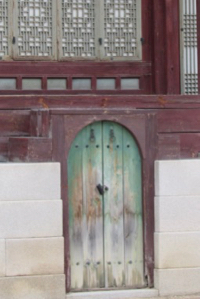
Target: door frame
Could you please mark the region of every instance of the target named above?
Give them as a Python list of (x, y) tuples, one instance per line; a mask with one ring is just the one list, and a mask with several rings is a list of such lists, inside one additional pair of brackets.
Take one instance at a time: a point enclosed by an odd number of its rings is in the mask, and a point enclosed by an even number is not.
[(70, 149), (72, 143), (77, 134), (85, 127), (93, 122), (102, 121), (110, 121), (118, 123), (128, 129), (135, 139), (138, 145), (141, 154), (142, 162), (142, 184), (143, 199), (142, 203), (143, 207), (143, 227), (144, 249), (144, 274), (147, 287), (153, 287), (154, 255), (154, 243), (153, 239), (154, 229), (154, 163), (156, 155), (156, 122), (155, 113), (148, 113), (144, 110), (104, 109), (76, 109), (70, 108), (68, 109), (51, 109), (52, 131), (52, 151), (53, 161), (60, 162), (61, 164), (61, 194), (63, 201), (63, 225), (65, 244), (65, 263), (66, 285), (66, 291), (70, 292), (70, 267), (69, 244), (68, 202), (67, 173), (67, 159)]

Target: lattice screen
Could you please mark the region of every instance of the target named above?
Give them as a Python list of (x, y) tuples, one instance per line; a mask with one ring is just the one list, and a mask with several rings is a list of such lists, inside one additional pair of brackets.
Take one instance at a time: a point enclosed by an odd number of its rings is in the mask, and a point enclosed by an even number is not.
[(140, 34), (141, 26), (139, 26), (141, 19), (140, 4), (140, 0), (62, 0), (62, 49), (64, 57), (97, 57), (101, 58), (110, 57), (134, 58), (139, 57), (140, 45), (139, 39), (141, 38)]
[(63, 33), (62, 41), (63, 57), (95, 57), (95, 0), (62, 0), (62, 35)]
[(109, 56), (116, 57), (114, 56), (123, 57), (132, 57), (136, 56), (137, 44), (137, 0), (104, 0), (104, 23), (105, 37), (104, 42), (105, 56)]
[(0, 56), (8, 55), (8, 1), (10, 0), (0, 0)]
[(198, 94), (198, 60), (197, 37), (197, 9), (196, 4), (197, 4), (196, 0), (181, 0), (181, 9), (182, 17), (181, 21), (182, 41), (181, 45), (182, 49), (181, 48), (182, 56), (182, 92), (186, 94)]
[[(141, 28), (141, 13), (140, 8), (141, 4), (141, 0), (0, 0), (0, 56), (8, 55), (12, 52), (15, 59), (20, 58), (25, 58), (29, 59), (36, 58), (56, 58), (56, 52), (59, 53), (60, 58), (98, 58), (102, 59), (123, 58), (136, 59), (140, 58), (141, 50), (140, 34)], [(13, 35), (9, 37), (9, 31)]]
[(56, 0), (18, 0), (18, 51), (17, 56), (53, 56), (53, 16), (52, 1)]

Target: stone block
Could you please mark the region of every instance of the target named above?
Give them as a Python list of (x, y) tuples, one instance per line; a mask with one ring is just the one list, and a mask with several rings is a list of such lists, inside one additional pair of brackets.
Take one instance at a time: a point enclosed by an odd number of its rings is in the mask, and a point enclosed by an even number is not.
[(154, 274), (154, 285), (156, 289), (158, 289), (160, 297), (161, 296), (165, 296), (186, 295), (190, 295), (195, 294), (200, 292), (200, 268), (181, 268), (177, 269), (155, 269)]
[(6, 276), (22, 276), (31, 275), (54, 274), (64, 274), (64, 239), (61, 237), (57, 238), (23, 239), (6, 240)]
[(155, 192), (156, 196), (188, 196), (192, 195), (196, 196), (200, 196), (200, 186), (199, 182), (200, 174), (200, 159), (193, 159), (189, 160), (179, 160), (157, 161), (155, 163)]
[(187, 268), (200, 267), (200, 232), (183, 232), (179, 233), (154, 233), (155, 263), (155, 268), (161, 269), (178, 268)]
[(5, 276), (5, 240), (0, 240), (0, 277), (3, 276)]
[(60, 163), (6, 163), (0, 165), (0, 201), (6, 201), (39, 200), (55, 200), (61, 198), (60, 193)]
[(66, 299), (123, 299), (127, 299), (150, 298), (156, 298), (158, 295), (158, 291), (154, 289), (141, 289), (135, 290), (137, 289), (133, 290), (118, 290), (112, 291), (114, 290), (106, 291), (86, 292), (73, 293), (69, 293), (66, 295)]
[(162, 196), (158, 197), (155, 197), (155, 232), (170, 232), (193, 231), (200, 231), (200, 196)]
[(32, 201), (24, 202), (26, 201), (16, 202), (0, 202), (0, 238), (3, 239), (26, 238), (53, 237), (57, 237), (62, 236), (62, 229), (63, 225), (62, 216), (62, 200), (49, 201)]
[(49, 276), (36, 276), (18, 277), (0, 278), (0, 298), (3, 299), (65, 299), (65, 275), (51, 275)]

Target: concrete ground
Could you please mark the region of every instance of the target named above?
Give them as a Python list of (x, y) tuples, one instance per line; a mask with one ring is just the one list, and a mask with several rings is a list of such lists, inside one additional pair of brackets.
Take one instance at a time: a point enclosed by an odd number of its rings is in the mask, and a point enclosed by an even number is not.
[[(195, 295), (179, 296), (171, 296), (157, 297), (153, 297), (147, 299), (200, 299), (200, 294), (197, 294)], [(136, 299), (138, 298), (133, 298)]]
[[(154, 297), (146, 297), (147, 298), (146, 299), (196, 299), (200, 299), (200, 292), (199, 294), (183, 296), (164, 296), (158, 297), (160, 296)], [(125, 298), (128, 299), (142, 299), (142, 298), (142, 297), (131, 297), (129, 298)], [(71, 298), (70, 298), (67, 296), (66, 295), (66, 299), (73, 299)], [(123, 297), (120, 298), (119, 296), (118, 299), (121, 298), (119, 299), (123, 299)], [(143, 299), (144, 299), (145, 299), (145, 296), (144, 298), (143, 296)], [(103, 295), (102, 298), (103, 299)]]

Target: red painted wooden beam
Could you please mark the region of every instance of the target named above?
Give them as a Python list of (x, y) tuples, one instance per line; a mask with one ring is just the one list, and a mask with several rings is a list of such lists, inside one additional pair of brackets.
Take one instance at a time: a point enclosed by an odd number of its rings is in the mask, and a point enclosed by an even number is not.
[(180, 29), (179, 20), (179, 0), (165, 0), (165, 6), (166, 12), (165, 10), (166, 18), (166, 41), (167, 63), (167, 94), (179, 94), (180, 92), (180, 40), (179, 27)]
[(180, 62), (179, 39), (179, 0), (154, 0), (154, 56), (153, 60), (154, 66), (154, 90), (156, 94), (180, 94)]
[(154, 81), (154, 93), (159, 94), (166, 94), (167, 92), (166, 77), (166, 33), (165, 26), (166, 28), (165, 19), (165, 5), (164, 0), (155, 0), (153, 1), (154, 11), (154, 48), (153, 63), (154, 69), (153, 67)]

